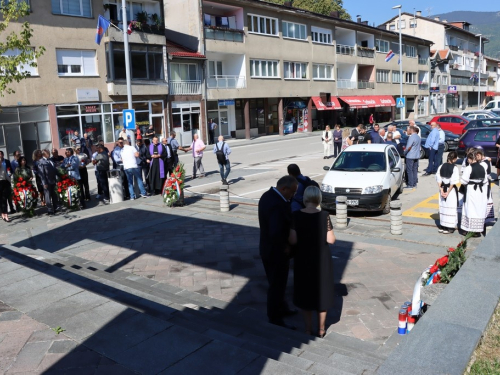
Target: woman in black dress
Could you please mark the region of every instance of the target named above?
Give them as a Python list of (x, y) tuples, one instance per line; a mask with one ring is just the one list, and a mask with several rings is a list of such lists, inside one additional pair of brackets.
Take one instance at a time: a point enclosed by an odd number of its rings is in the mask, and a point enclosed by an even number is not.
[(318, 311), (318, 318), (319, 326), (318, 337), (325, 337), (325, 325), (327, 310), (334, 305), (334, 288), (333, 265), (329, 245), (335, 243), (335, 237), (332, 224), (329, 217), (329, 213), (318, 208), (322, 199), (321, 192), (316, 186), (310, 186), (305, 189), (303, 200), (305, 208), (293, 213), (294, 223), (297, 239), (294, 264), (294, 304), (302, 310), (305, 322), (305, 333), (312, 334), (312, 311)]

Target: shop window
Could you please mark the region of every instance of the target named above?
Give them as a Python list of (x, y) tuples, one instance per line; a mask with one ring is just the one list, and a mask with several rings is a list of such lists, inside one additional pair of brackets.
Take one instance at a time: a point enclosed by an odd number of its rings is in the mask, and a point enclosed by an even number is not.
[(74, 16), (87, 17), (92, 17), (92, 7), (91, 0), (51, 0), (52, 9), (52, 13), (55, 14)]
[(71, 138), (76, 130), (80, 133), (80, 125), (78, 117), (70, 117), (68, 118), (59, 118), (58, 121), (59, 144), (59, 148), (73, 147), (72, 146), (71, 142)]
[[(164, 80), (163, 61), (163, 49), (161, 46), (130, 44), (131, 80)], [(111, 51), (107, 53), (111, 55), (112, 62), (107, 64), (108, 68), (108, 76), (113, 80), (126, 78), (125, 65), (125, 57), (122, 43), (111, 43)]]
[(102, 116), (98, 114), (94, 115), (82, 116), (82, 134), (87, 133), (89, 138), (91, 139), (94, 144), (97, 144), (98, 140), (102, 138), (102, 126), (101, 119), (102, 121)]

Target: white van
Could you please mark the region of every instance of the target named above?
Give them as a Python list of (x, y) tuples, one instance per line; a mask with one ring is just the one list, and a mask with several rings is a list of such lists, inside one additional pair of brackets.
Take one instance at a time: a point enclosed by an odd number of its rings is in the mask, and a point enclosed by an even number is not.
[(493, 100), (488, 102), (484, 108), (486, 110), (490, 110), (495, 113), (500, 114), (500, 99), (495, 99)]

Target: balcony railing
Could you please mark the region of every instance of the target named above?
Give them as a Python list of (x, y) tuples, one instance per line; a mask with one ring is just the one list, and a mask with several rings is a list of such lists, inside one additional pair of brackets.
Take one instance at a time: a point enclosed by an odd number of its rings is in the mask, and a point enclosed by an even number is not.
[(356, 81), (352, 81), (348, 79), (338, 79), (337, 82), (337, 88), (340, 89), (356, 89), (357, 87), (357, 83)]
[(207, 85), (209, 89), (237, 89), (246, 87), (246, 77), (244, 76), (220, 75), (218, 76), (212, 76), (207, 79)]
[(348, 55), (354, 56), (355, 54), (355, 47), (346, 45), (337, 44), (336, 46), (336, 50), (337, 54)]
[(425, 91), (429, 90), (429, 84), (427, 83), (419, 83), (418, 85), (418, 89), (421, 90), (427, 90)]
[(206, 39), (219, 40), (235, 42), (244, 42), (244, 32), (240, 30), (229, 29), (211, 26), (205, 26), (205, 35)]
[(373, 49), (369, 49), (362, 47), (357, 46), (357, 55), (360, 57), (374, 58), (375, 54), (375, 52)]
[(428, 58), (418, 58), (418, 64), (423, 65), (428, 65)]
[(361, 80), (362, 81), (358, 81), (358, 86), (357, 84), (358, 89), (374, 89), (375, 84), (374, 82)]
[(169, 93), (172, 95), (194, 95), (201, 94), (201, 80), (177, 80), (175, 81), (169, 81)]
[(477, 86), (477, 80), (472, 80), (469, 78), (463, 78), (455, 77), (457, 78), (452, 77), (451, 80), (451, 85), (456, 85), (473, 86)]

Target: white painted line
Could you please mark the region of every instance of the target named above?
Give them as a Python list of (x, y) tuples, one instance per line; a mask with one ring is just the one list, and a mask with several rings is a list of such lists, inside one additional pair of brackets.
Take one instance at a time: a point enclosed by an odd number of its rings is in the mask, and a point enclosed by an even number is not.
[(274, 149), (270, 149), (272, 150), (268, 150), (256, 152), (245, 154), (247, 155), (251, 155), (264, 153), (269, 152), (273, 152), (277, 151)]
[(269, 190), (269, 187), (268, 187), (261, 189), (245, 193), (240, 194), (238, 195), (243, 196), (258, 192), (265, 190)]
[[(219, 184), (222, 182), (220, 181), (217, 181), (208, 183), (205, 184), (189, 186), (189, 189), (192, 189), (209, 185), (214, 184)], [(245, 178), (257, 175), (262, 174), (269, 172), (270, 171), (266, 171), (264, 172), (260, 172), (252, 174), (246, 176), (242, 176), (242, 178)]]

